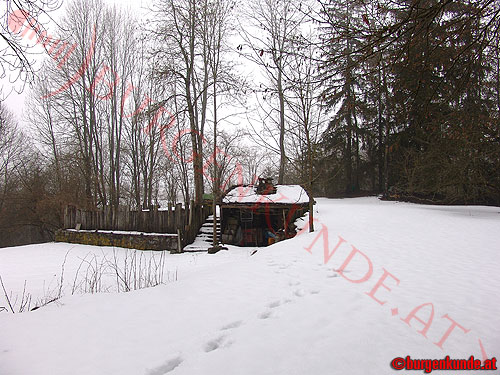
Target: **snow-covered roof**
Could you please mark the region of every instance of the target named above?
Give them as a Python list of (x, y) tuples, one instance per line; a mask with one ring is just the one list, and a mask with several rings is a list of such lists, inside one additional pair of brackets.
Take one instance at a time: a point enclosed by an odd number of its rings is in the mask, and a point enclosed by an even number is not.
[(272, 194), (267, 194), (265, 195), (256, 193), (257, 186), (253, 185), (242, 185), (234, 188), (227, 193), (221, 203), (226, 204), (265, 203), (282, 204), (303, 204), (309, 202), (309, 198), (305, 190), (299, 185), (276, 185), (276, 193)]

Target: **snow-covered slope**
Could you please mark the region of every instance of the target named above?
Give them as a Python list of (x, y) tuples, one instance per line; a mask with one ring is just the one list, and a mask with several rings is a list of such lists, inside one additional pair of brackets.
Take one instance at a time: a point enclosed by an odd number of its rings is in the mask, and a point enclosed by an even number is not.
[[(196, 254), (168, 255), (165, 270), (178, 269), (177, 281), (153, 288), (126, 293), (107, 293), (66, 296), (58, 303), (24, 314), (0, 314), (0, 375), (114, 374), (127, 375), (194, 374), (393, 374), (390, 362), (395, 357), (439, 359), (449, 354), (452, 358), (487, 357), (500, 355), (500, 207), (437, 207), (378, 201), (374, 197), (347, 200), (317, 199), (316, 231), (261, 249), (251, 257), (249, 249), (234, 248), (214, 255)], [(28, 285), (58, 276), (62, 260), (71, 245), (46, 244), (42, 245), (0, 249), (0, 274), (6, 284), (22, 288), (21, 280), (28, 279)], [(73, 247), (70, 253), (81, 254), (111, 250)], [(68, 255), (66, 272), (75, 264)]]

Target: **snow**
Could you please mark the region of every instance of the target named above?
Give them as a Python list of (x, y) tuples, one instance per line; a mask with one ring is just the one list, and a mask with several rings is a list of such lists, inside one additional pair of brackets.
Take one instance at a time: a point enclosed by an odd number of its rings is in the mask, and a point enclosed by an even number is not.
[[(101, 291), (117, 292), (116, 274), (113, 268), (116, 263), (121, 269), (146, 271), (152, 259), (158, 264), (164, 259), (164, 282), (180, 279), (212, 266), (219, 266), (227, 262), (232, 262), (240, 257), (248, 257), (249, 249), (222, 254), (217, 257), (202, 257), (197, 254), (189, 254), (173, 255), (166, 251), (135, 250), (116, 247), (103, 247), (59, 242), (6, 248), (0, 248), (0, 274), (8, 292), (20, 300), (26, 280), (26, 290), (32, 297), (32, 301), (51, 299), (58, 293), (62, 274), (63, 284), (63, 295), (70, 295), (75, 288), (75, 293), (79, 293), (81, 288), (91, 276), (86, 272), (95, 269), (102, 269), (101, 284)], [(0, 292), (0, 306), (7, 306), (4, 294)], [(0, 312), (0, 322), (6, 317)], [(133, 267), (133, 260), (138, 267)]]
[(223, 203), (266, 203), (289, 204), (301, 204), (309, 202), (309, 197), (303, 188), (299, 185), (276, 185), (276, 193), (263, 195), (256, 193), (256, 186), (252, 185), (245, 186), (238, 186), (229, 191), (223, 199)]
[[(70, 295), (35, 311), (19, 314), (0, 313), (0, 375), (118, 374), (122, 375), (205, 374), (385, 374), (394, 372), (389, 365), (394, 356), (427, 359), (482, 357), (481, 345), (489, 358), (500, 354), (500, 271), (500, 207), (440, 207), (380, 201), (373, 197), (340, 200), (316, 199), (316, 233), (306, 233), (257, 251), (229, 246), (229, 250), (210, 255), (205, 253), (166, 255), (166, 270), (177, 270), (178, 279), (161, 286), (131, 292)], [(7, 288), (21, 293), (24, 279), (28, 279), (28, 288), (59, 277), (62, 262), (67, 254), (65, 274), (70, 276), (79, 259), (89, 252), (97, 256), (110, 256), (113, 249), (57, 243), (0, 249), (0, 273)], [(327, 259), (342, 237), (342, 242), (326, 264), (324, 242), (328, 233)], [(342, 272), (339, 272), (354, 247), (364, 254), (356, 253)], [(431, 302), (435, 311), (429, 329), (422, 334), (424, 323), (430, 319)], [(466, 333), (458, 326), (442, 341), (451, 325), (451, 319), (466, 329)], [(413, 309), (422, 305), (414, 319), (404, 322)], [(354, 283), (366, 275), (371, 262), (373, 274), (364, 281)], [(116, 248), (115, 254), (127, 251)]]

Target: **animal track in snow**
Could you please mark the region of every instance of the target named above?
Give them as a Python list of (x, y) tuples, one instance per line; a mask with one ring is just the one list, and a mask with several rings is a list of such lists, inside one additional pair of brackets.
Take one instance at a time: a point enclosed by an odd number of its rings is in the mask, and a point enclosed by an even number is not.
[(226, 337), (223, 335), (222, 335), (217, 338), (206, 343), (204, 349), (207, 353), (215, 350), (221, 347), (224, 342)]
[(222, 327), (221, 326), (221, 330), (228, 330), (236, 328), (242, 325), (243, 321), (234, 321)]
[(311, 289), (310, 294), (319, 294), (320, 292), (320, 290), (312, 290)]
[(271, 317), (272, 315), (272, 311), (270, 310), (268, 310), (258, 315), (259, 319), (267, 319)]
[(277, 301), (275, 301), (269, 304), (268, 305), (269, 308), (275, 308), (281, 305), (281, 303), (278, 299)]
[(304, 290), (300, 289), (296, 289), (298, 290), (295, 290), (293, 294), (298, 297), (303, 297), (305, 294)]
[(183, 361), (182, 357), (178, 356), (169, 360), (164, 364), (163, 365), (156, 368), (148, 371), (146, 375), (163, 375), (168, 373), (172, 371), (180, 365)]
[(282, 300), (277, 300), (272, 302), (267, 305), (268, 308), (273, 309), (274, 309), (285, 304), (292, 302), (292, 300), (287, 298), (287, 299)]

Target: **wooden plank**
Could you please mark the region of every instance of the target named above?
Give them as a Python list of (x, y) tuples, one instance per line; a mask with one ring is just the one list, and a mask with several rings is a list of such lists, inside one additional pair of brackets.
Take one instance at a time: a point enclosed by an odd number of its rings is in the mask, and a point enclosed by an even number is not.
[(169, 232), (173, 231), (175, 227), (173, 223), (173, 206), (171, 202), (169, 202), (168, 205), (168, 222), (167, 226), (168, 228), (168, 232)]
[(175, 207), (175, 227), (178, 229), (183, 228), (183, 220), (182, 213), (183, 215), (182, 205), (181, 203), (177, 203)]

